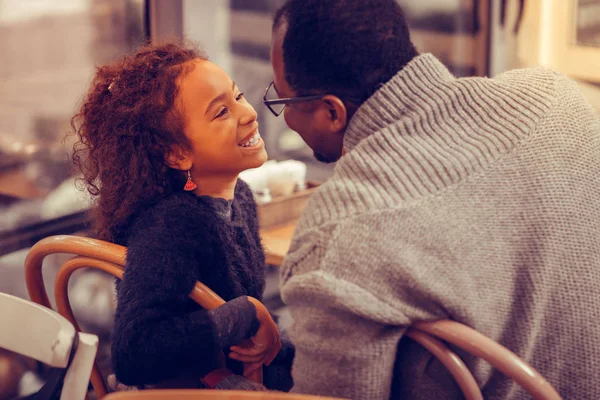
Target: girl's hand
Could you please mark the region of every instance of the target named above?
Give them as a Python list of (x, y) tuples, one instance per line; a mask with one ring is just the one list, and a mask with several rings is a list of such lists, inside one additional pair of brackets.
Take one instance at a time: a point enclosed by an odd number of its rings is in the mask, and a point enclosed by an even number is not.
[(259, 368), (264, 364), (269, 365), (277, 355), (281, 347), (281, 345), (278, 328), (268, 311), (261, 302), (251, 297), (247, 298), (255, 305), (258, 319), (260, 324), (259, 328), (253, 337), (244, 341), (238, 345), (231, 347), (229, 357), (231, 358), (250, 365), (246, 365), (245, 374), (249, 374)]

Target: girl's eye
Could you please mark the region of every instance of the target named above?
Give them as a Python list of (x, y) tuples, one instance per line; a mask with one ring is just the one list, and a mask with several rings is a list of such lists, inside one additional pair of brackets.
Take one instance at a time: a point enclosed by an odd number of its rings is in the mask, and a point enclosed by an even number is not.
[(240, 101), (244, 96), (244, 95), (243, 91), (242, 93), (238, 94), (237, 98), (236, 96), (236, 101)]
[(226, 107), (224, 107), (215, 118), (218, 118), (225, 115), (230, 110)]

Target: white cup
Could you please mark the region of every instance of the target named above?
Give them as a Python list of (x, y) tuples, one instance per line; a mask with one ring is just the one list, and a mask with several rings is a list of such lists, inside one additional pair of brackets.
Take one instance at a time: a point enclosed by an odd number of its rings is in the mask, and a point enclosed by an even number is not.
[(279, 163), (278, 166), (287, 172), (291, 177), (294, 181), (296, 185), (296, 190), (300, 191), (306, 189), (306, 178), (307, 168), (306, 164), (300, 161), (294, 160), (287, 160)]

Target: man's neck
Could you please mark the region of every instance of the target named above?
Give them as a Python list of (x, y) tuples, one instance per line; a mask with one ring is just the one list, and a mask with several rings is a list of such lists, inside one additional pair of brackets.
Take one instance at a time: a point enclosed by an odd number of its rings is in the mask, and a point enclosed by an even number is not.
[(208, 196), (216, 198), (221, 198), (229, 200), (233, 199), (238, 177), (233, 177), (202, 177), (194, 179), (197, 187), (193, 192), (198, 196)]

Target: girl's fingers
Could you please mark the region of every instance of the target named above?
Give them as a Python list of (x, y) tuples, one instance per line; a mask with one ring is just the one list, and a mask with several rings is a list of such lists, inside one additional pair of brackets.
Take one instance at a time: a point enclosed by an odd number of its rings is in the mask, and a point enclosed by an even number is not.
[(265, 354), (261, 354), (256, 356), (249, 356), (241, 355), (234, 353), (230, 353), (229, 358), (242, 362), (247, 363), (259, 363), (257, 362), (263, 363), (266, 357), (266, 355)]
[(253, 356), (255, 355), (264, 353), (266, 350), (264, 345), (254, 345), (256, 346), (248, 347), (232, 346), (230, 349), (231, 351), (241, 355)]

